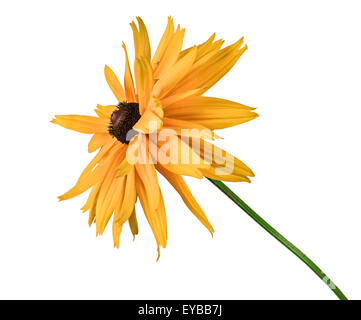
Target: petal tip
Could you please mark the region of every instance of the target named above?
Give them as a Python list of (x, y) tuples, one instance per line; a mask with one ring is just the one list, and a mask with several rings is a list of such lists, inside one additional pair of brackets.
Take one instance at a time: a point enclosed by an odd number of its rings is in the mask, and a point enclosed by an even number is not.
[(157, 248), (157, 255), (158, 253), (157, 257), (156, 262), (158, 262), (160, 257), (160, 247), (158, 243)]

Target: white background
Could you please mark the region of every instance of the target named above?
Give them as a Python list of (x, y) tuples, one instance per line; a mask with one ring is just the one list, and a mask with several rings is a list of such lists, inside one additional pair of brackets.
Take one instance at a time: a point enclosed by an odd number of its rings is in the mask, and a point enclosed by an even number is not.
[(104, 79), (103, 68), (108, 63), (122, 79), (124, 60), (121, 42), (125, 41), (131, 53), (133, 49), (130, 21), (140, 15), (148, 26), (153, 51), (162, 34), (169, 14), (186, 29), (185, 47), (205, 41), (214, 31), (229, 44), (244, 35), (249, 48), (236, 65), (208, 94), (233, 100), (258, 108), (259, 118), (249, 123), (219, 132), (225, 139), (218, 143), (250, 166), (256, 175), (251, 184), (234, 182), (231, 187), (268, 221), (312, 258), (351, 299), (361, 299), (360, 252), (361, 203), (360, 198), (361, 164), (360, 140), (361, 105), (360, 90), (361, 58), (359, 1), (62, 1), (20, 1), (0, 0), (0, 71), (1, 143), (0, 174), (1, 196), (0, 223), (0, 298), (194, 299), (334, 299), (332, 292), (301, 262), (264, 231), (206, 180), (187, 179), (191, 189), (216, 229), (214, 237), (192, 216), (174, 190), (161, 179), (168, 217), (168, 245), (157, 262), (155, 241), (140, 207), (138, 211), (140, 234), (133, 243), (128, 226), (123, 229), (119, 250), (114, 249), (110, 226), (102, 237), (95, 238), (95, 229), (87, 226), (87, 214), (81, 213), (80, 208), (85, 202), (86, 194), (66, 202), (58, 202), (56, 197), (71, 187), (92, 156), (87, 153), (88, 136), (66, 130), (49, 122), (55, 114), (92, 114), (96, 104), (113, 104), (115, 100)]

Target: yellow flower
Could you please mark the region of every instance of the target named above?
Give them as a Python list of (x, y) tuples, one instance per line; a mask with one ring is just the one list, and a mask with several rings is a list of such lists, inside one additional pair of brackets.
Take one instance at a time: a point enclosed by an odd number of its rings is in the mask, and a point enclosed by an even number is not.
[(89, 211), (89, 225), (96, 222), (96, 234), (102, 234), (112, 215), (114, 246), (119, 247), (119, 238), (123, 224), (128, 222), (134, 237), (138, 232), (138, 227), (134, 203), (139, 199), (156, 240), (159, 254), (159, 246), (165, 247), (167, 242), (167, 228), (165, 208), (161, 191), (158, 182), (157, 171), (164, 176), (177, 191), (190, 210), (210, 232), (214, 232), (213, 228), (184, 181), (182, 175), (200, 178), (205, 177), (226, 181), (250, 181), (248, 177), (254, 174), (244, 163), (206, 141), (218, 137), (212, 130), (226, 128), (254, 119), (257, 115), (253, 108), (224, 99), (202, 96), (205, 92), (229, 71), (247, 48), (243, 43), (243, 38), (229, 46), (222, 48), (223, 40), (215, 40), (215, 34), (202, 44), (183, 50), (182, 46), (185, 30), (178, 27), (174, 28), (173, 20), (169, 17), (166, 29), (152, 58), (147, 30), (141, 18), (137, 17), (138, 26), (132, 21), (131, 26), (133, 31), (135, 51), (134, 73), (135, 85), (129, 62), (126, 47), (123, 43), (125, 58), (124, 88), (110, 68), (105, 65), (105, 76), (108, 84), (118, 101), (117, 105), (104, 106), (98, 105), (95, 111), (98, 116), (66, 115), (56, 116), (52, 122), (72, 130), (93, 135), (88, 146), (88, 151), (93, 152), (100, 148), (97, 154), (82, 173), (74, 187), (58, 198), (64, 200), (72, 198), (91, 188), (91, 192), (82, 210)]

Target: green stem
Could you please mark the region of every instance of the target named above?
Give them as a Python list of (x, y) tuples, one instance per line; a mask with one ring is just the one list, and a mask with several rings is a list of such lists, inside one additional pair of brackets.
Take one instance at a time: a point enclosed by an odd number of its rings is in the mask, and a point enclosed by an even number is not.
[(346, 296), (342, 292), (327, 276), (317, 265), (300, 250), (294, 245), (290, 242), (269, 224), (252, 209), (221, 181), (211, 179), (207, 179), (212, 183), (226, 195), (238, 206), (244, 211), (265, 230), (282, 244), (293, 253), (310, 268), (320, 279), (324, 281), (327, 285), (334, 293), (340, 300), (347, 300)]

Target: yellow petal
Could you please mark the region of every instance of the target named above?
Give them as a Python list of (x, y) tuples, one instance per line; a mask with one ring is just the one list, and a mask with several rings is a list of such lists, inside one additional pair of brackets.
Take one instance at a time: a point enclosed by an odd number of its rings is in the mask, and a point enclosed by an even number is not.
[(137, 235), (139, 231), (138, 226), (138, 224), (136, 216), (136, 212), (135, 207), (128, 221), (130, 229), (133, 235), (133, 240), (135, 239), (135, 235)]
[(94, 109), (94, 110), (98, 116), (99, 118), (108, 119), (109, 119), (109, 116), (108, 118), (107, 113), (102, 110), (98, 109)]
[[(198, 150), (193, 150), (193, 148), (198, 145), (192, 143), (201, 139), (195, 139), (184, 137), (172, 136), (172, 132), (168, 134), (165, 130), (161, 130), (158, 135), (158, 141), (157, 141), (159, 152), (164, 152), (169, 158), (169, 163), (177, 165), (189, 165), (195, 168), (207, 168), (211, 165), (208, 159), (204, 159), (200, 154)], [(158, 155), (158, 160), (161, 164), (165, 164), (164, 163)]]
[(84, 212), (88, 210), (90, 210), (89, 212), (89, 216), (88, 221), (89, 227), (94, 222), (96, 213), (96, 203), (99, 192), (102, 182), (98, 182), (95, 186), (93, 186), (92, 190), (87, 201), (87, 202), (82, 209)]
[(194, 122), (198, 124), (213, 130), (226, 128), (246, 122), (256, 118), (258, 114), (251, 111), (255, 109), (235, 102), (223, 99), (207, 97), (194, 96), (174, 104), (165, 109), (165, 118), (176, 118), (176, 119)]
[(160, 165), (156, 165), (156, 169), (163, 175), (176, 190), (180, 195), (187, 206), (190, 210), (208, 230), (213, 234), (214, 230), (203, 211), (193, 196), (187, 185), (182, 177), (167, 170)]
[(197, 47), (193, 47), (183, 58), (177, 61), (174, 65), (169, 68), (168, 72), (161, 77), (154, 86), (153, 90), (153, 94), (158, 97), (161, 98), (165, 97), (174, 87), (174, 86), (186, 76), (192, 65), (195, 60), (197, 53)]
[(192, 121), (188, 121), (170, 118), (163, 118), (163, 127), (164, 129), (168, 129), (168, 128), (176, 131), (178, 135), (185, 137), (187, 136), (190, 137), (195, 137), (214, 140), (214, 139), (219, 137), (211, 131), (211, 130), (206, 127)]
[[(201, 54), (203, 50), (208, 48), (210, 44), (212, 44), (215, 38), (216, 34), (214, 32), (210, 37), (209, 39), (208, 39), (203, 43), (199, 45), (197, 45), (198, 51), (198, 52), (197, 56)], [(189, 48), (182, 50), (179, 56), (179, 60), (180, 59), (189, 52), (192, 48), (193, 47), (189, 47)]]
[(118, 223), (116, 223), (113, 219), (113, 229), (112, 227), (113, 235), (114, 247), (119, 248), (119, 240), (122, 228), (122, 224)]
[(125, 157), (123, 161), (122, 161), (117, 169), (117, 178), (120, 177), (124, 176), (128, 174), (132, 167), (129, 163), (126, 157)]
[(157, 160), (157, 163), (161, 165), (168, 170), (174, 173), (182, 175), (190, 176), (201, 179), (203, 175), (199, 168), (208, 168), (209, 164), (202, 161), (198, 155), (192, 150), (188, 144), (182, 141), (179, 137), (174, 135), (166, 136), (162, 136), (162, 130), (158, 137), (157, 153), (155, 156), (152, 152), (152, 158)]
[(138, 58), (145, 57), (150, 63), (150, 59), (151, 53), (149, 39), (148, 35), (147, 30), (144, 23), (140, 17), (137, 17), (138, 24), (139, 26), (139, 31), (134, 21), (130, 24), (132, 29), (133, 33), (135, 52), (135, 57)]
[(79, 179), (85, 178), (91, 174), (94, 170), (97, 165), (102, 161), (103, 161), (108, 157), (109, 157), (114, 149), (115, 148), (124, 147), (116, 140), (111, 139), (111, 141), (103, 146), (102, 146), (100, 150), (84, 170), (81, 175)]
[(161, 128), (163, 124), (162, 120), (150, 110), (146, 110), (138, 121), (133, 127), (133, 129), (137, 131), (145, 134), (149, 134), (155, 132)]
[(198, 49), (198, 53), (194, 64), (192, 65), (191, 72), (195, 70), (199, 67), (207, 62), (218, 53), (221, 47), (224, 42), (223, 40), (219, 40), (215, 42), (203, 48), (204, 47), (199, 46)]
[(110, 88), (117, 99), (120, 102), (126, 101), (124, 90), (118, 79), (112, 70), (106, 65), (105, 64), (104, 72), (106, 80)]
[(153, 164), (149, 163), (136, 163), (135, 166), (136, 172), (143, 184), (148, 198), (150, 207), (154, 209), (158, 207), (160, 199), (160, 195), (158, 183), (158, 180), (155, 168)]
[(108, 129), (109, 121), (105, 119), (102, 119), (97, 117), (78, 115), (56, 115), (55, 118), (51, 122), (59, 125), (65, 128), (83, 133), (89, 134), (96, 133), (107, 133)]
[(170, 40), (167, 45), (164, 49), (163, 55), (154, 71), (154, 79), (160, 79), (167, 74), (169, 70), (177, 60), (182, 46), (184, 37), (185, 29), (180, 29), (180, 27), (178, 24), (177, 30), (172, 35)]
[(199, 179), (202, 179), (204, 175), (203, 174), (201, 170), (197, 168), (192, 165), (178, 164), (174, 164), (170, 163), (164, 164), (160, 164), (166, 169), (171, 172), (178, 175), (188, 176)]
[[(102, 202), (99, 210), (104, 214), (100, 217), (98, 214), (97, 219), (97, 225), (99, 225), (99, 233), (102, 235), (112, 215), (116, 208), (119, 201), (121, 201), (124, 191), (125, 177), (117, 178), (114, 177), (114, 172), (111, 173), (109, 173), (109, 178), (111, 182)], [(102, 187), (103, 188), (107, 187), (107, 182), (105, 180)]]
[(121, 152), (119, 157), (120, 159), (120, 163), (116, 170), (117, 172), (116, 177), (118, 178), (127, 175), (131, 169), (132, 166), (131, 165), (128, 161), (126, 155), (126, 153), (128, 149), (127, 147), (124, 147), (122, 154)]
[(146, 109), (147, 109), (153, 87), (153, 72), (150, 64), (148, 60), (144, 58), (137, 58), (135, 62), (135, 76), (138, 96), (139, 104), (139, 108), (140, 114), (143, 114)]
[(152, 96), (151, 101), (150, 99), (149, 109), (154, 113), (161, 119), (163, 118), (164, 114), (163, 108), (160, 100), (156, 96)]
[(126, 176), (121, 178), (116, 178), (119, 179), (123, 179), (122, 183), (122, 187), (120, 193), (119, 199), (116, 203), (113, 219), (113, 226), (112, 231), (113, 229), (113, 235), (114, 247), (120, 248), (119, 247), (119, 239), (123, 224), (119, 223), (119, 219), (117, 218), (121, 215), (121, 211), (124, 198), (124, 194), (126, 183), (127, 178)]
[(175, 94), (183, 92), (202, 87), (206, 88), (204, 92), (214, 85), (220, 79), (230, 70), (247, 48), (247, 46), (241, 47), (243, 40), (242, 38), (234, 44), (223, 49), (219, 51), (206, 61), (190, 72), (188, 74), (181, 82), (180, 81), (171, 93)]
[(158, 202), (155, 204), (148, 191), (146, 185), (146, 179), (141, 179), (140, 177), (141, 173), (137, 170), (136, 181), (136, 188), (138, 196), (144, 211), (146, 217), (155, 237), (158, 246), (162, 245), (165, 249), (167, 241), (167, 227), (165, 210), (162, 196), (158, 185), (155, 185), (154, 188), (159, 194)]
[[(91, 162), (83, 172), (79, 178), (75, 186), (63, 195), (59, 196), (59, 200), (66, 200), (74, 197), (84, 192), (97, 183), (97, 182), (102, 181), (109, 170), (117, 155), (117, 153), (113, 147), (111, 154), (110, 152), (108, 156), (104, 156), (101, 158), (97, 155)], [(102, 150), (98, 153), (102, 155)]]
[[(216, 51), (218, 51), (224, 42), (223, 40), (218, 40), (214, 42), (215, 37), (216, 33), (213, 33), (208, 40), (201, 44), (197, 46), (197, 52), (196, 63), (200, 60), (205, 56), (211, 52)], [(184, 50), (180, 53), (179, 58), (181, 58), (191, 50), (191, 46), (190, 48)]]
[(163, 109), (176, 103), (184, 100), (190, 97), (192, 97), (201, 94), (201, 91), (205, 90), (203, 89), (205, 88), (197, 88), (199, 89), (190, 90), (179, 94), (171, 95), (168, 96), (162, 99), (161, 100), (161, 104), (162, 102)]
[(89, 211), (92, 206), (94, 202), (98, 191), (100, 186), (100, 183), (98, 183), (93, 186), (86, 202), (82, 208), (80, 209), (84, 212)]
[(106, 119), (108, 122), (109, 124), (110, 118), (111, 116), (114, 111), (117, 110), (117, 106), (113, 105), (111, 105), (103, 106), (98, 104), (96, 109), (95, 110), (95, 111), (99, 117)]
[(90, 141), (88, 145), (88, 152), (91, 153), (93, 152), (104, 145), (108, 143), (112, 140), (112, 138), (109, 134), (105, 133), (97, 133), (95, 134), (94, 134)]
[(126, 47), (124, 43), (122, 43), (122, 46), (124, 50), (125, 54), (125, 66), (124, 83), (126, 99), (129, 102), (137, 102), (137, 100), (135, 92), (135, 88), (132, 75), (131, 69), (130, 67), (128, 55)]
[(152, 67), (155, 73), (157, 72), (157, 68), (167, 49), (173, 37), (174, 32), (174, 28), (173, 19), (170, 17), (168, 17), (168, 21), (166, 29), (160, 41), (152, 60)]
[[(216, 146), (204, 140), (194, 139), (191, 142), (191, 143), (195, 152), (203, 159), (209, 163), (211, 163), (211, 166), (207, 168), (201, 168), (201, 171), (204, 175), (213, 179), (217, 179), (215, 175), (219, 176), (219, 180), (226, 180), (225, 177), (229, 175), (232, 180), (228, 181), (249, 181), (248, 176), (254, 177), (252, 170), (241, 161), (227, 152)], [(233, 180), (236, 178), (230, 176), (237, 176), (239, 180)]]
[[(115, 157), (111, 157), (106, 172), (100, 180), (94, 184), (91, 192), (86, 203), (82, 209), (84, 212), (90, 209), (88, 222), (90, 226), (97, 214), (97, 234), (102, 233), (105, 227), (111, 216), (118, 198), (122, 195), (121, 187), (120, 183), (123, 181), (120, 179), (115, 180), (114, 177), (115, 172), (114, 168), (117, 164), (119, 160), (117, 158), (117, 152), (121, 152), (121, 149), (120, 149), (114, 153)], [(83, 176), (88, 182), (89, 174), (85, 176), (83, 172)], [(103, 216), (99, 213), (104, 213)]]
[(126, 181), (123, 201), (122, 202), (121, 210), (116, 214), (115, 218), (115, 222), (118, 223), (122, 224), (126, 222), (130, 217), (134, 209), (135, 204), (136, 200), (135, 176), (135, 170), (133, 166), (126, 177)]
[(230, 172), (226, 169), (222, 168), (217, 168), (213, 166), (212, 166), (208, 169), (200, 169), (203, 175), (209, 178), (217, 180), (233, 182), (248, 182), (250, 183), (251, 181), (247, 176), (234, 174), (228, 173)]
[[(114, 200), (112, 203), (114, 193), (119, 190), (116, 188), (112, 188), (113, 184), (117, 184), (121, 181), (115, 181), (116, 168), (119, 164), (120, 160), (120, 155), (123, 151), (122, 149), (118, 149), (117, 151), (113, 153), (111, 158), (112, 160), (110, 164), (107, 168), (106, 174), (99, 192), (96, 205), (96, 234), (103, 234), (106, 224), (115, 208)], [(115, 198), (120, 197), (117, 194)], [(109, 205), (113, 203), (113, 207)]]

